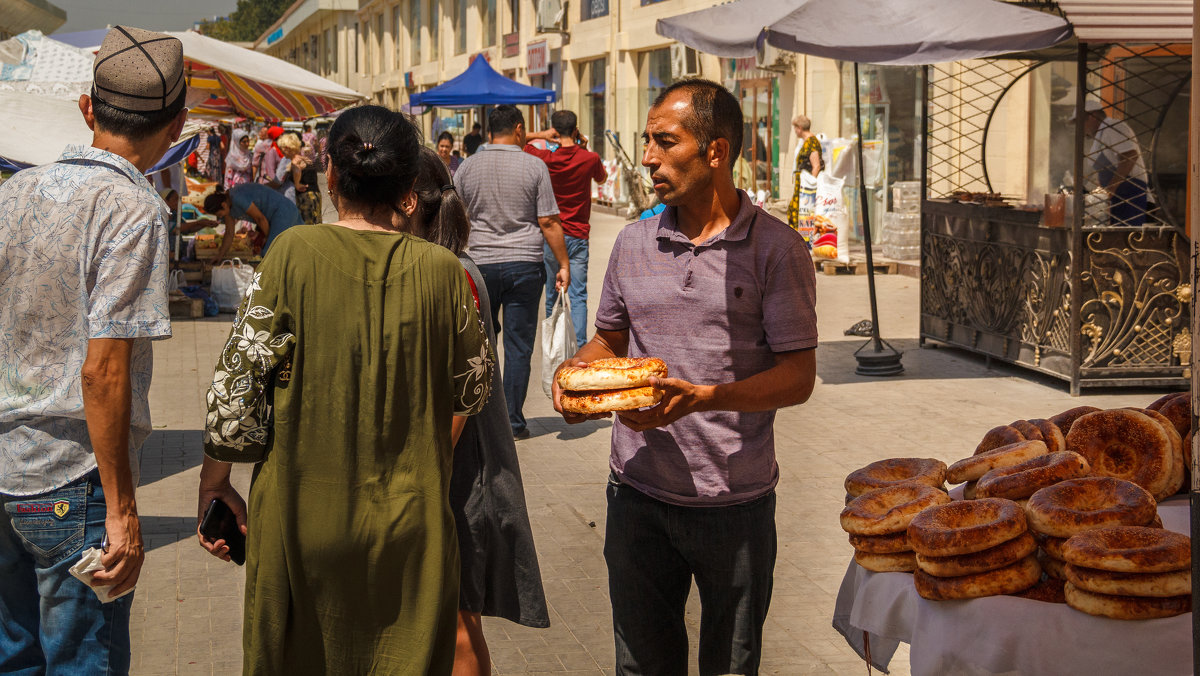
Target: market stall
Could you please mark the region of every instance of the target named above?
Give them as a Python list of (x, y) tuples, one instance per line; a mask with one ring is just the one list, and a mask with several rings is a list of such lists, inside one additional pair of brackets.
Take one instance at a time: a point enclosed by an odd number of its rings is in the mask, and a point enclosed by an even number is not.
[[(871, 572), (851, 561), (840, 586), (832, 624), (865, 660), (868, 656), (873, 666), (886, 672), (900, 642), (908, 644), (912, 674), (1067, 674), (1191, 674), (1191, 613), (1165, 618), (1132, 622), (1087, 615), (1065, 605), (1005, 595), (957, 601), (932, 601), (920, 598), (910, 573)], [(1161, 503), (1158, 510), (1165, 528), (1184, 534), (1189, 534), (1188, 500), (1184, 495)]]
[[(1191, 44), (1120, 44), (1100, 40), (1002, 58), (927, 66), (926, 81), (921, 262), (921, 338), (960, 347), (1067, 380), (1074, 395), (1086, 386), (1186, 386), (1192, 344), (1187, 320), (1192, 289), (1187, 283), (1189, 238), (1185, 206), (1187, 153), (1179, 140), (1187, 135)], [(1114, 166), (1127, 157), (1131, 161), (1123, 181), (1113, 177)]]

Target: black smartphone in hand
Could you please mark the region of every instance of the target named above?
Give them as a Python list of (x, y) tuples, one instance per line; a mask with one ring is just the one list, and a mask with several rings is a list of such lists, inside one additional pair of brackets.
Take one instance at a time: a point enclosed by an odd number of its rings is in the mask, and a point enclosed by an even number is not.
[(200, 524), (199, 531), (208, 541), (224, 540), (229, 549), (228, 553), (232, 561), (238, 565), (243, 565), (245, 561), (245, 535), (241, 532), (236, 520), (236, 516), (226, 503), (218, 499), (214, 499), (207, 508)]

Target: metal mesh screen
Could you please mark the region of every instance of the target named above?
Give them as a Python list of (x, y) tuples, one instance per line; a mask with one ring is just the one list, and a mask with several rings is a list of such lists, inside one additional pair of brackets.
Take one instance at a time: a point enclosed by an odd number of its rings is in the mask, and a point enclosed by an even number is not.
[(1098, 45), (1087, 50), (1087, 66), (1083, 189), (1088, 192), (1089, 207), (1085, 212), (1085, 227), (1161, 225), (1182, 226), (1186, 193), (1187, 98), (1179, 98), (1190, 82), (1190, 45)]
[(986, 133), (989, 119), (1001, 97), (1016, 80), (1033, 66), (1036, 62), (1016, 60), (971, 60), (932, 65), (929, 69), (928, 99), (927, 197), (945, 198), (956, 192), (991, 192), (985, 165)]

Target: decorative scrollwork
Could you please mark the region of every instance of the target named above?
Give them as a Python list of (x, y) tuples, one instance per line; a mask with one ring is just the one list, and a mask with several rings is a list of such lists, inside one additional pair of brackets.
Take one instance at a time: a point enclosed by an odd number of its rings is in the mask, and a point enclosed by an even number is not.
[(1081, 330), (1090, 343), (1080, 365), (1086, 367), (1124, 367), (1171, 366), (1180, 364), (1173, 350), (1174, 336), (1183, 326), (1185, 304), (1180, 297), (1191, 293), (1180, 290), (1181, 272), (1176, 250), (1178, 234), (1141, 231), (1102, 231), (1088, 233), (1085, 241), (1087, 262), (1081, 274), (1081, 283), (1085, 300), (1081, 307)]

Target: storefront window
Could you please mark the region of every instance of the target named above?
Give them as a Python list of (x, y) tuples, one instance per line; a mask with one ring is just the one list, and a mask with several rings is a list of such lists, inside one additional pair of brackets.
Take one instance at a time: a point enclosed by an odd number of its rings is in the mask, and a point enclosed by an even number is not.
[(392, 7), (392, 59), (394, 68), (399, 69), (403, 69), (402, 56), (402, 45), (401, 41), (403, 33), (402, 22), (402, 5), (398, 4)]
[(581, 0), (581, 16), (582, 20), (587, 20), (607, 16), (609, 13), (609, 0)]
[(778, 194), (778, 129), (774, 78), (738, 81), (738, 96), (743, 116), (743, 133), (741, 159), (745, 164), (739, 162), (738, 173), (742, 187), (752, 191), (762, 190), (773, 195)]
[[(916, 67), (891, 67), (860, 65), (858, 85), (862, 118), (856, 123), (855, 113), (853, 64), (842, 63), (841, 136), (847, 139), (857, 137), (860, 123), (863, 136), (863, 174), (871, 198), (869, 204), (871, 224), (878, 229), (882, 221), (882, 213), (891, 209), (892, 191), (888, 188), (897, 182), (919, 180), (920, 162), (921, 103), (919, 93), (921, 70)], [(861, 223), (861, 201), (855, 192), (848, 204), (854, 223)], [(848, 187), (857, 186), (857, 174), (852, 171), (846, 182)]]
[(488, 47), (496, 45), (497, 23), (497, 0), (485, 0), (486, 4), (486, 11), (484, 31), (484, 46)]
[(642, 73), (640, 78), (643, 94), (640, 98), (638, 126), (639, 137), (645, 123), (649, 109), (653, 102), (662, 91), (672, 83), (670, 51), (669, 47), (645, 52), (642, 61)]
[(324, 60), (325, 70), (323, 74), (327, 76), (333, 73), (336, 69), (336, 58), (337, 54), (336, 37), (336, 33), (329, 29), (324, 30)]
[(429, 25), (429, 32), (430, 52), (431, 60), (437, 61), (439, 57), (440, 29), (440, 5), (439, 0), (430, 0)]
[(382, 12), (376, 18), (375, 37), (376, 51), (377, 49), (376, 60), (373, 64), (374, 70), (376, 73), (383, 72), (388, 69), (387, 62), (384, 51), (385, 47), (384, 37), (385, 33), (385, 18)]
[(421, 5), (424, 0), (409, 0), (409, 53), (410, 65), (420, 64), (421, 60), (421, 32), (422, 10)]
[(582, 80), (587, 86), (585, 97), (586, 104), (578, 114), (583, 133), (589, 137), (589, 147), (605, 158), (606, 138), (603, 131), (607, 128), (606, 117), (606, 89), (607, 58), (601, 58), (585, 63), (586, 78)]
[(466, 52), (467, 46), (467, 22), (468, 6), (469, 0), (456, 0), (457, 4), (456, 20), (456, 24), (453, 31), (456, 37), (455, 54), (462, 54)]

